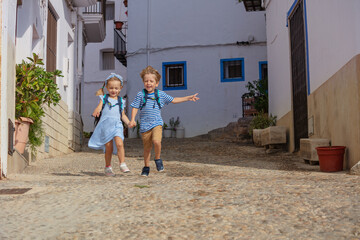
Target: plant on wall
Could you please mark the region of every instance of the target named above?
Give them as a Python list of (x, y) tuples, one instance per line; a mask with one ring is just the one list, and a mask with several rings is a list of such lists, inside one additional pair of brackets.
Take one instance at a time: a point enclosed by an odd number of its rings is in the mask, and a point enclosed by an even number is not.
[(275, 126), (276, 124), (277, 117), (276, 116), (268, 115), (269, 114), (262, 112), (264, 111), (261, 111), (251, 120), (249, 128), (249, 132), (250, 136), (252, 135), (253, 131), (253, 129), (264, 129), (271, 126)]
[(267, 78), (266, 78), (258, 80), (254, 80), (253, 82), (249, 82), (246, 86), (249, 92), (244, 95), (244, 96), (249, 98), (253, 97), (255, 101), (254, 102), (254, 106), (257, 111), (267, 113), (268, 111), (268, 82)]
[(43, 106), (47, 104), (48, 106), (57, 104), (61, 99), (57, 85), (54, 81), (56, 77), (62, 77), (60, 69), (53, 72), (46, 71), (42, 66), (45, 65), (40, 57), (37, 54), (33, 53), (33, 58), (28, 57), (27, 59), (31, 62), (22, 61), (22, 63), (16, 65), (16, 109), (15, 114), (17, 119), (24, 117), (32, 119), (33, 123), (30, 128), (29, 133), (29, 144), (32, 151), (36, 153), (35, 147), (40, 146), (44, 140), (44, 132), (42, 126), (42, 118), (45, 114)]

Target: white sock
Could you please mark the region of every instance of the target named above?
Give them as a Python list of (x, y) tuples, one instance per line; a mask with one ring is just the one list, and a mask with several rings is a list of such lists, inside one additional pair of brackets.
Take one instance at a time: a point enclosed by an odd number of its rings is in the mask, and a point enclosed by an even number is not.
[(126, 163), (124, 162), (119, 165), (121, 166), (126, 166)]

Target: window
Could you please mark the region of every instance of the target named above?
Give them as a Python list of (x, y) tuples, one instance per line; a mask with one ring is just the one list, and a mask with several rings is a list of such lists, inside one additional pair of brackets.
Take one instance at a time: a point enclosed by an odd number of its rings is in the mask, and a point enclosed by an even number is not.
[(163, 90), (182, 90), (187, 89), (186, 76), (186, 62), (165, 62), (167, 63), (163, 63)]
[(221, 59), (221, 82), (223, 82), (244, 81), (245, 80), (244, 75), (244, 59), (242, 58), (237, 58), (235, 59)]
[[(46, 71), (54, 71), (56, 70), (57, 44), (57, 18), (56, 14), (53, 9), (49, 6), (48, 11), (48, 19), (47, 32), (47, 36), (46, 65)], [(53, 80), (56, 82), (56, 79)]]
[(114, 8), (114, 3), (107, 3), (106, 6), (106, 20), (114, 20), (114, 13), (115, 15)]
[(115, 66), (114, 55), (113, 51), (103, 51), (102, 54), (102, 70), (110, 70), (115, 69)]
[(260, 61), (259, 64), (259, 79), (267, 79), (268, 75), (268, 70), (267, 61)]

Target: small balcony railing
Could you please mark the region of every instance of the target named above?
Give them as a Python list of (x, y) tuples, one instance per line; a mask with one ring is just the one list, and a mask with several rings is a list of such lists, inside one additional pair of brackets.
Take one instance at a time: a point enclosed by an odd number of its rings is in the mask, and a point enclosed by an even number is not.
[(106, 0), (99, 0), (95, 4), (85, 7), (83, 12), (82, 13), (83, 18), (84, 20), (84, 24), (87, 42), (101, 42), (105, 39), (106, 31), (106, 10), (105, 12), (106, 6)]
[(126, 68), (127, 64), (126, 55), (127, 51), (126, 46), (126, 36), (120, 30), (114, 29), (114, 55)]

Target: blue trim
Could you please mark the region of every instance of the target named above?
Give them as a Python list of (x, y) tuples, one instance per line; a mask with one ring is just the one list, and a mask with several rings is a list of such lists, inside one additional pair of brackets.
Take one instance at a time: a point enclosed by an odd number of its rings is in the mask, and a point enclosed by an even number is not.
[[(305, 43), (306, 57), (307, 83), (307, 90), (309, 96), (310, 94), (310, 78), (309, 67), (309, 63), (308, 38), (308, 32), (307, 19), (306, 0), (303, 0), (304, 7), (303, 5), (304, 13), (304, 17), (305, 35)], [(287, 13), (286, 26), (287, 27), (288, 27), (289, 17), (292, 12), (297, 4), (300, 0), (295, 0), (290, 9)]]
[[(244, 58), (234, 58), (230, 59), (220, 59), (220, 71), (221, 77), (220, 75), (221, 82), (232, 82), (245, 81), (244, 62)], [(226, 61), (241, 61), (242, 63), (242, 77), (238, 78), (224, 78), (223, 65), (224, 62), (228, 62)]]
[(308, 95), (310, 95), (310, 82), (309, 65), (309, 59), (308, 42), (308, 33), (307, 18), (306, 1), (307, 0), (303, 0), (304, 2), (304, 16), (305, 34), (305, 41), (306, 51), (307, 69), (307, 73), (308, 91)]
[(259, 61), (259, 79), (262, 79), (263, 75), (262, 77), (262, 65), (269, 63), (266, 61)]
[[(163, 83), (163, 90), (169, 91), (170, 90), (186, 90), (187, 88), (187, 66), (186, 61), (180, 61), (178, 62), (163, 62), (162, 65)], [(167, 87), (166, 84), (166, 66), (170, 65), (174, 65), (175, 64), (183, 64), (183, 78), (184, 76), (183, 82), (184, 80), (184, 86), (174, 87)]]

